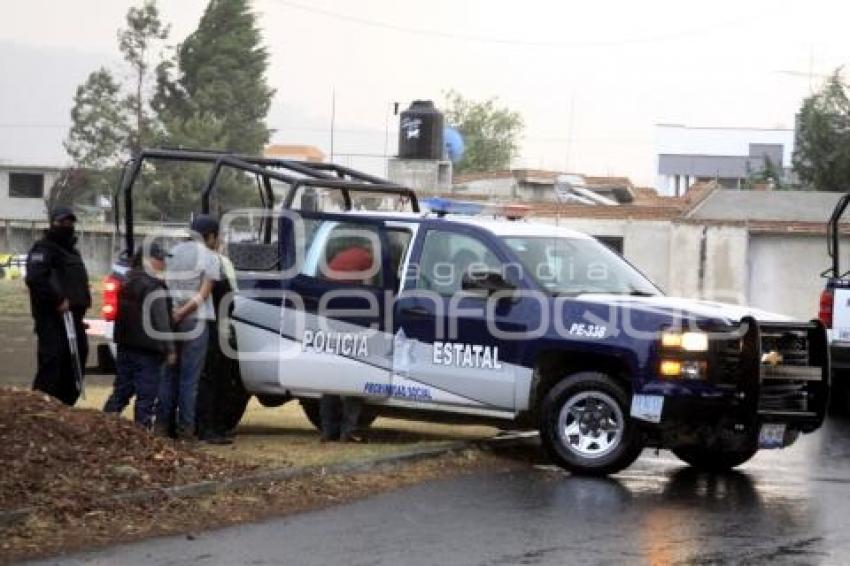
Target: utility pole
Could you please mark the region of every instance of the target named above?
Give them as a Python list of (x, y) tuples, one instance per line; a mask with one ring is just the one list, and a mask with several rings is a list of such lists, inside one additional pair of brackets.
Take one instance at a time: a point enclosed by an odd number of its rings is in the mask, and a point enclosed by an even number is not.
[(399, 102), (391, 102), (387, 101), (385, 108), (385, 129), (384, 152), (385, 172), (385, 176), (388, 176), (389, 172), (388, 156), (389, 140), (390, 107), (393, 107), (393, 115), (397, 115)]
[(570, 158), (573, 135), (574, 110), (575, 104), (575, 96), (573, 95), (570, 100), (570, 107), (568, 128), (568, 132), (566, 152), (566, 167), (565, 172), (568, 173), (570, 172)]
[(330, 143), (330, 161), (333, 162), (335, 161), (334, 156), (334, 145), (335, 123), (335, 86), (332, 90), (331, 113), (331, 120)]

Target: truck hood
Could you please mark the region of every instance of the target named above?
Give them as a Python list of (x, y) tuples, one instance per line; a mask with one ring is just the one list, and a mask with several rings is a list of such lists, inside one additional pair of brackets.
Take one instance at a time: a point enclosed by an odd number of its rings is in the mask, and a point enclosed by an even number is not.
[(647, 297), (611, 294), (583, 294), (578, 296), (576, 300), (639, 310), (660, 315), (685, 318), (694, 318), (720, 320), (727, 324), (735, 324), (745, 317), (751, 317), (760, 322), (788, 322), (794, 320), (788, 316), (745, 306), (711, 301), (662, 296), (653, 296)]

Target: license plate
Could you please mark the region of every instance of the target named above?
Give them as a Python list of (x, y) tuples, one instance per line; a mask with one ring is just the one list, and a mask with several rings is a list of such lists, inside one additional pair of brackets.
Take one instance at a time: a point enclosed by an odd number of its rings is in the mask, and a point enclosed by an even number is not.
[(656, 395), (645, 395), (639, 394), (633, 396), (630, 413), (632, 417), (638, 419), (654, 423), (660, 423), (664, 401), (664, 396)]
[(768, 423), (761, 426), (759, 437), (759, 447), (764, 449), (777, 448), (783, 448), (786, 426), (785, 424)]

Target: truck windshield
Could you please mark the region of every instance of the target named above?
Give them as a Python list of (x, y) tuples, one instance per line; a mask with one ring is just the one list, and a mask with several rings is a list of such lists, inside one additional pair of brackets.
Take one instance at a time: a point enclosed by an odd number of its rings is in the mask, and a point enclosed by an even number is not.
[(556, 294), (608, 293), (641, 296), (654, 296), (662, 294), (651, 282), (621, 257), (596, 240), (564, 237), (512, 236), (503, 239), (517, 256), (523, 270), (549, 292)]

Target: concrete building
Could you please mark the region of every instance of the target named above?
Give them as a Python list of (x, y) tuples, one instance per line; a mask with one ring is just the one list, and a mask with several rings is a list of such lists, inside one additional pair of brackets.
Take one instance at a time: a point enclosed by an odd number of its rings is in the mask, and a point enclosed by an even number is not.
[(45, 199), (52, 185), (61, 173), (62, 168), (53, 166), (15, 165), (0, 163), (0, 220), (46, 220), (46, 212)]
[(321, 150), (314, 146), (310, 145), (272, 144), (271, 144), (266, 146), (263, 153), (265, 157), (290, 160), (296, 160), (312, 162), (325, 162), (326, 156)]
[[(659, 285), (667, 294), (749, 305), (806, 320), (816, 317), (819, 295), (825, 283), (820, 274), (830, 263), (826, 245), (825, 223), (841, 194), (801, 191), (741, 191), (724, 189), (712, 182), (697, 185), (682, 198), (658, 196), (640, 188), (635, 203), (618, 206), (561, 206), (557, 221), (554, 206), (537, 207), (537, 214), (549, 222), (557, 222), (593, 235), (622, 250), (623, 255)], [(842, 249), (842, 265), (850, 265), (850, 238), (844, 237)]]
[[(456, 175), (450, 193), (457, 198), (489, 199), (504, 200), (528, 203), (553, 203), (557, 201), (554, 187), (556, 178), (562, 172), (531, 169), (517, 169), (513, 170), (488, 173)], [(585, 187), (601, 196), (620, 203), (630, 203), (635, 200), (636, 190), (629, 179), (624, 177), (599, 177), (575, 175), (583, 179)]]
[(444, 160), (418, 159), (406, 159), (397, 157), (388, 159), (387, 168), (387, 176), (390, 181), (413, 189), (422, 194), (440, 194), (450, 191), (452, 184), (452, 161)]
[(680, 196), (695, 182), (714, 180), (723, 187), (740, 189), (751, 175), (764, 171), (769, 162), (784, 178), (776, 180), (790, 180), (791, 170), (791, 160), (794, 144), (794, 129), (784, 129), (690, 127), (682, 125), (662, 124), (656, 126), (656, 189), (660, 195)]

